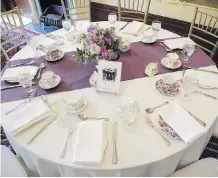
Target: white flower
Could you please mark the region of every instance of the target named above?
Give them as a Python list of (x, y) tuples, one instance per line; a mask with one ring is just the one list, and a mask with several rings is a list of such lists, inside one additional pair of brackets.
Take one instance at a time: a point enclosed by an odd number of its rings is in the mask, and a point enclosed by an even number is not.
[(101, 47), (95, 44), (94, 44), (90, 46), (90, 53), (93, 54), (100, 54), (101, 51)]

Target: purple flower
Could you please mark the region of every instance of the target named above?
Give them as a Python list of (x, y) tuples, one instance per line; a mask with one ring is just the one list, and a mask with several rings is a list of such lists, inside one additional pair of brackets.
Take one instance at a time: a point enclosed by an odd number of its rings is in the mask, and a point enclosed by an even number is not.
[(105, 43), (111, 43), (112, 41), (113, 40), (109, 37), (104, 37), (103, 39)]

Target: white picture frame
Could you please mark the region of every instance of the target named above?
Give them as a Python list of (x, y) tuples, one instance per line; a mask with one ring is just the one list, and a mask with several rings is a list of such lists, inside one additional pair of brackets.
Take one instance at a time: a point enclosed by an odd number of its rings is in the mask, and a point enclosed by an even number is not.
[(99, 61), (98, 70), (98, 76), (97, 87), (97, 91), (108, 92), (114, 93), (118, 94), (120, 89), (121, 76), (122, 64), (121, 62), (105, 61)]

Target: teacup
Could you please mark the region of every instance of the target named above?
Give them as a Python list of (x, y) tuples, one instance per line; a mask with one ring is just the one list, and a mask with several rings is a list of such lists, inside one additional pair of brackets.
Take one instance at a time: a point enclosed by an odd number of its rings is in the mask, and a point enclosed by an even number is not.
[(176, 79), (172, 76), (170, 75), (167, 75), (163, 76), (163, 82), (166, 84), (171, 85), (175, 83), (176, 83)]
[(129, 51), (131, 44), (132, 43), (128, 40), (122, 40), (120, 43), (119, 48), (121, 52), (125, 52)]
[(156, 40), (156, 35), (152, 32), (148, 32), (143, 34), (142, 42), (145, 43), (154, 43)]
[(52, 71), (48, 71), (42, 74), (40, 82), (41, 82), (45, 85), (49, 86), (53, 86), (55, 83), (55, 75)]
[(67, 99), (67, 103), (69, 104), (69, 110), (76, 110), (82, 108), (84, 105), (85, 104), (84, 101), (83, 97), (81, 93), (77, 91), (73, 92), (70, 97), (70, 98)]
[(150, 63), (146, 66), (145, 73), (149, 76), (153, 76), (157, 74), (158, 72), (158, 63)]

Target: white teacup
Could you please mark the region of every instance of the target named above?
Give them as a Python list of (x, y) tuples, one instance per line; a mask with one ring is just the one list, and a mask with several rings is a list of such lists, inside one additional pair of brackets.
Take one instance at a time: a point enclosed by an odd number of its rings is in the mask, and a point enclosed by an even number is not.
[(176, 81), (176, 79), (171, 75), (164, 75), (163, 78), (164, 83), (171, 85), (175, 83)]
[(84, 105), (84, 101), (83, 97), (81, 93), (77, 91), (75, 91), (75, 93), (74, 91), (68, 99), (67, 97), (67, 103), (69, 104), (70, 108), (71, 109), (73, 110), (82, 108)]
[(125, 52), (129, 51), (131, 44), (132, 43), (128, 40), (122, 40), (120, 43), (119, 47), (120, 51)]
[(45, 85), (49, 86), (53, 86), (55, 83), (55, 75), (52, 71), (48, 71), (44, 73), (43, 73), (41, 78), (41, 82)]

